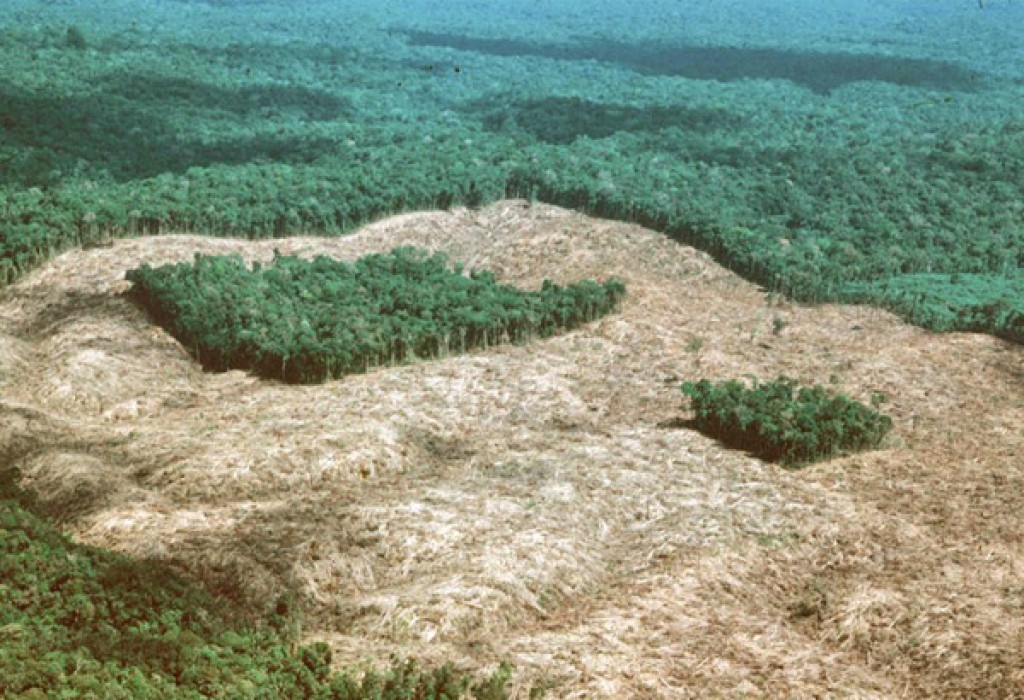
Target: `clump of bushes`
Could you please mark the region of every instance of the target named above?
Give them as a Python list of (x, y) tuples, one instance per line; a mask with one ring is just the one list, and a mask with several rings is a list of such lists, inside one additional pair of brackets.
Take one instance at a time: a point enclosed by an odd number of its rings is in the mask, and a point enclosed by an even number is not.
[(497, 700), (508, 697), (504, 687), (512, 672), (505, 664), (479, 683), (447, 666), (421, 671), (414, 661), (395, 659), (388, 670), (358, 675), (332, 669), (330, 648), (322, 643), (298, 646), (274, 626), (253, 621), (230, 601), (216, 599), (153, 562), (140, 562), (109, 551), (75, 544), (30, 510), (34, 499), (19, 487), (16, 469), (0, 469), (0, 698), (116, 698), (133, 699), (270, 698), (288, 700), (398, 700), (414, 698)]
[(695, 416), (691, 422), (694, 427), (729, 446), (745, 450), (760, 458), (790, 466), (799, 466), (845, 453), (876, 448), (892, 427), (892, 419), (875, 410), (884, 399), (876, 393), (872, 407), (865, 406), (842, 394), (833, 395), (821, 386), (805, 387), (782, 375), (770, 382), (762, 384), (755, 380), (749, 388), (739, 381), (731, 380), (714, 384), (707, 380), (683, 383), (680, 388), (689, 399)]
[(445, 256), (407, 247), (345, 263), (322, 255), (310, 260), (276, 254), (266, 268), (256, 262), (251, 269), (239, 256), (195, 256), (194, 262), (151, 268), (147, 264), (126, 273), (133, 286), (129, 292), (158, 322), (183, 343), (208, 370), (249, 369), (265, 377), (310, 384), (419, 358), (434, 358), (503, 342), (521, 343), (571, 329), (613, 311), (625, 293), (624, 284), (614, 279), (602, 283), (586, 280), (563, 287), (546, 280), (540, 290), (531, 293), (500, 283), (487, 271), (466, 272), (460, 264), (449, 270)]

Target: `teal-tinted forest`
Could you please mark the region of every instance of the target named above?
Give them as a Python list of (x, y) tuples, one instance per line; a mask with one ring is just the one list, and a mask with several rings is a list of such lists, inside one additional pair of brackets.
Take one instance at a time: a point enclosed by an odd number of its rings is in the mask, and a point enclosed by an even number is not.
[(503, 197), (525, 197), (646, 225), (702, 249), (750, 280), (799, 300), (876, 303), (934, 330), (978, 330), (1021, 340), (1024, 309), (1024, 204), (1024, 134), (1019, 107), (1024, 90), (1012, 29), (1024, 22), (1019, 2), (845, 3), (674, 2), (624, 3), (479, 3), (470, 8), (418, 0), (403, 3), (207, 1), (78, 3), (13, 0), (0, 11), (0, 280), (10, 281), (63, 249), (114, 236), (190, 231), (220, 236), (270, 237), (304, 233), (341, 234), (373, 219), (403, 211), (484, 204)]

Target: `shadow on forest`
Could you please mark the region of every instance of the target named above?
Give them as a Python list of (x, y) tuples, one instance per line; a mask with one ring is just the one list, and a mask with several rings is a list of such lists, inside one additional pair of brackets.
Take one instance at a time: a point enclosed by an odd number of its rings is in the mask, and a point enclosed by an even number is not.
[(607, 137), (617, 132), (656, 132), (664, 128), (677, 127), (692, 133), (707, 133), (724, 128), (737, 128), (741, 120), (734, 114), (722, 109), (650, 106), (642, 108), (626, 105), (608, 105), (577, 98), (552, 97), (531, 101), (503, 103), (500, 97), (494, 97), (472, 106), (468, 109), (482, 111), (484, 126), (494, 132), (517, 128), (544, 142), (554, 144), (569, 144), (582, 135), (595, 139)]
[(521, 40), (476, 38), (463, 35), (420, 31), (403, 31), (409, 44), (415, 46), (434, 46), (499, 56), (536, 56), (560, 60), (591, 60), (615, 64), (647, 75), (671, 75), (694, 79), (726, 82), (747, 79), (784, 79), (803, 86), (819, 94), (826, 94), (843, 85), (858, 81), (879, 81), (900, 85), (945, 90), (968, 91), (974, 89), (977, 74), (955, 63), (903, 57), (833, 52), (801, 52), (767, 48), (704, 47), (694, 46), (640, 46), (600, 39), (589, 39), (567, 44), (540, 44)]
[(196, 130), (186, 130), (166, 117), (171, 113), (180, 119), (193, 111), (197, 122), (219, 115), (221, 120), (257, 122), (331, 120), (351, 113), (346, 101), (333, 95), (295, 86), (263, 85), (229, 89), (193, 80), (141, 74), (114, 74), (99, 82), (94, 93), (77, 95), (31, 94), (0, 83), (0, 131), (6, 144), (26, 151), (0, 164), (0, 184), (45, 185), (86, 162), (92, 171), (104, 171), (116, 181), (126, 181), (216, 164), (242, 164), (252, 162), (304, 163), (314, 161), (334, 146), (329, 139), (295, 134), (280, 128), (276, 132), (232, 137), (205, 138)]

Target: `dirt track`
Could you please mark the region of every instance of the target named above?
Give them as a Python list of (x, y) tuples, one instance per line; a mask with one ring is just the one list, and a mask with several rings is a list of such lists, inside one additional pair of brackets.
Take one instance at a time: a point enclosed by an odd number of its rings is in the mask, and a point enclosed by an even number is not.
[[(345, 238), (250, 242), (178, 236), (118, 241), (112, 247), (67, 253), (0, 294), (0, 458), (20, 466), (65, 528), (84, 541), (169, 561), (215, 590), (262, 605), (288, 587), (305, 597), (305, 634), (331, 643), (340, 662), (383, 661), (392, 652), (477, 667), (509, 660), (524, 691), (539, 681), (557, 698), (632, 697), (1024, 697), (1024, 349), (983, 335), (930, 335), (875, 309), (777, 302), (696, 252), (638, 227), (591, 219), (552, 207), (505, 201), (484, 210), (414, 214), (381, 221)], [(178, 344), (122, 296), (126, 268), (190, 259), (196, 251), (269, 259), (273, 251), (353, 258), (400, 245), (430, 247), (521, 286), (618, 275), (630, 292), (619, 313), (570, 334), (524, 347), (497, 347), (459, 357), (382, 370), (319, 386), (293, 387), (236, 373), (203, 374)], [(684, 412), (680, 381), (780, 374), (835, 387), (861, 400), (882, 391), (897, 425), (885, 449), (792, 471), (764, 464), (672, 424)]]

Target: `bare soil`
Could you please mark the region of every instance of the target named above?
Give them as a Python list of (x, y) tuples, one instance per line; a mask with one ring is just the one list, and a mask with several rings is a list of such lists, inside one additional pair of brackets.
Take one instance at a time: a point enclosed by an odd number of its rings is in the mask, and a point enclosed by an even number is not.
[[(482, 210), (410, 214), (383, 220), (337, 240), (309, 237), (253, 242), (182, 235), (115, 241), (113, 246), (68, 252), (0, 293), (0, 461), (21, 467), (51, 515), (80, 540), (169, 563), (215, 591), (263, 609), (280, 593), (293, 590), (303, 602), (305, 640), (326, 640), (341, 665), (384, 664), (392, 653), (479, 669), (512, 662), (517, 696), (540, 684), (556, 698), (965, 698), (1024, 698), (1024, 347), (976, 334), (933, 335), (872, 307), (795, 304), (771, 297), (694, 250), (641, 227), (593, 219), (558, 208), (508, 200)], [(456, 357), (379, 370), (318, 386), (290, 386), (241, 373), (205, 374), (178, 343), (124, 297), (126, 269), (220, 252), (268, 261), (274, 251), (352, 259), (401, 244), (435, 249), (522, 287), (617, 275), (629, 291), (620, 312), (571, 333), (523, 347), (499, 346)], [(883, 449), (790, 471), (730, 450), (680, 424), (687, 414), (679, 383), (689, 379), (773, 378), (779, 374), (831, 386), (864, 402), (880, 391), (896, 426)]]

